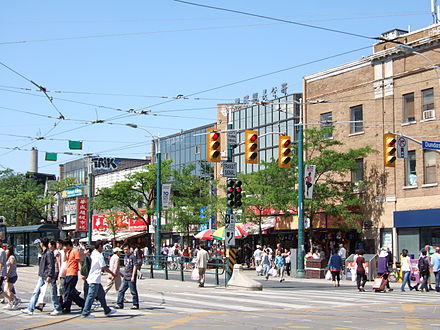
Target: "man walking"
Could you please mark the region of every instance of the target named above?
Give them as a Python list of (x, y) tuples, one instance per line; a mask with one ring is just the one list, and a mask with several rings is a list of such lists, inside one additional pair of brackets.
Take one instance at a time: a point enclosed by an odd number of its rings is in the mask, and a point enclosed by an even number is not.
[(123, 274), (122, 284), (119, 290), (116, 309), (123, 309), (124, 307), (123, 305), (124, 301), (125, 293), (129, 287), (133, 300), (133, 305), (131, 309), (135, 310), (139, 309), (139, 302), (137, 289), (136, 285), (137, 273), (137, 269), (136, 265), (137, 259), (131, 251), (128, 244), (123, 246), (123, 250), (125, 255), (124, 260), (124, 264), (125, 268)]
[(198, 268), (199, 274), (199, 287), (204, 287), (205, 279), (205, 274), (208, 262), (209, 257), (208, 253), (205, 249), (205, 247), (201, 245), (199, 248), (196, 258), (196, 267)]
[(436, 292), (440, 292), (440, 249), (438, 248), (437, 248), (431, 259), (432, 266), (435, 277), (435, 288)]
[(71, 240), (67, 240), (62, 244), (65, 252), (66, 266), (66, 276), (64, 282), (64, 294), (63, 313), (71, 313), (71, 307), (73, 301), (81, 308), (85, 307), (84, 306), (84, 299), (80, 297), (76, 287), (78, 281), (79, 263), (80, 259), (81, 259), (79, 250), (73, 247)]
[(41, 252), (41, 256), (39, 265), (39, 269), (38, 273), (39, 279), (36, 286), (34, 290), (27, 309), (23, 309), (22, 312), (29, 315), (33, 315), (35, 308), (37, 300), (40, 294), (41, 288), (45, 283), (52, 284), (53, 288), (52, 295), (52, 302), (54, 306), (54, 311), (49, 314), (52, 315), (57, 315), (61, 314), (62, 309), (58, 299), (56, 287), (55, 266), (55, 259), (53, 253), (49, 248), (49, 242), (48, 238), (44, 238), (39, 241)]
[(3, 290), (3, 282), (6, 276), (7, 271), (6, 262), (6, 253), (4, 249), (3, 248), (3, 241), (4, 240), (0, 239), (0, 296), (3, 296), (4, 291)]
[(121, 283), (120, 262), (120, 255), (122, 251), (122, 249), (116, 246), (113, 250), (114, 253), (110, 259), (109, 263), (109, 267), (110, 271), (114, 273), (116, 275), (113, 277), (109, 277), (108, 281), (104, 289), (105, 293), (106, 293), (106, 295), (113, 285), (115, 286), (116, 291), (120, 291), (119, 290)]
[(102, 256), (103, 245), (101, 241), (97, 241), (95, 244), (95, 248), (91, 254), (91, 262), (89, 274), (87, 278), (87, 282), (89, 285), (88, 293), (85, 302), (83, 310), (81, 314), (83, 318), (94, 318), (94, 315), (90, 314), (92, 305), (95, 298), (97, 298), (101, 304), (104, 310), (105, 315), (109, 316), (117, 311), (116, 310), (109, 308), (106, 302), (104, 289), (101, 284), (101, 274), (103, 270), (110, 274), (113, 278), (116, 275), (105, 265), (105, 261), (103, 255)]

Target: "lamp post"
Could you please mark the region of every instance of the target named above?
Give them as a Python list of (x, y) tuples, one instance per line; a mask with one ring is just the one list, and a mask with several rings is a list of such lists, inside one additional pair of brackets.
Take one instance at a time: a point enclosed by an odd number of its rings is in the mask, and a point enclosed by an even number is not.
[(160, 141), (159, 136), (155, 136), (150, 132), (144, 128), (138, 126), (138, 125), (131, 123), (127, 123), (126, 126), (133, 128), (142, 130), (148, 133), (153, 139), (157, 138), (156, 157), (156, 199), (155, 203), (156, 207), (156, 212), (155, 235), (155, 253), (156, 267), (160, 268), (160, 264), (159, 256), (160, 258), (161, 238), (161, 211), (162, 207), (161, 202), (162, 189), (161, 178), (161, 162)]
[(417, 51), (411, 46), (403, 44), (399, 44), (401, 45), (396, 46), (396, 50), (397, 49), (401, 51), (405, 54), (409, 55), (413, 54), (418, 55), (424, 58), (431, 66), (434, 69), (440, 84), (440, 70), (439, 72), (440, 67), (433, 62), (429, 57)]

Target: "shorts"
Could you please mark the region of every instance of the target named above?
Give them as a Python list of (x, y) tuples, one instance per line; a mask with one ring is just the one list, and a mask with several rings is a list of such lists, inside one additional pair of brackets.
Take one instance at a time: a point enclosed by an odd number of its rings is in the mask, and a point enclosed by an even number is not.
[(18, 281), (18, 276), (12, 276), (14, 277), (9, 277), (7, 278), (7, 282), (12, 284), (16, 283), (17, 279)]

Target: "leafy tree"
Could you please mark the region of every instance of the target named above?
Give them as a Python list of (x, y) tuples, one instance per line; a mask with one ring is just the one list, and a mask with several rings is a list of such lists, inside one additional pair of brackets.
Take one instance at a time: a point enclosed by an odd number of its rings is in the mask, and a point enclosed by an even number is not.
[(216, 182), (207, 177), (200, 177), (192, 173), (196, 164), (190, 164), (177, 171), (173, 171), (173, 192), (172, 199), (174, 206), (170, 211), (172, 212), (172, 224), (179, 232), (184, 232), (188, 242), (189, 240), (189, 233), (193, 226), (197, 226), (209, 220), (213, 216), (215, 216), (220, 205), (218, 197), (212, 193), (212, 187), (216, 187)]
[[(156, 164), (150, 164), (146, 166), (146, 170), (141, 172), (137, 172), (127, 176), (127, 180), (117, 182), (111, 187), (103, 188), (99, 190), (97, 195), (92, 204), (93, 209), (100, 211), (120, 211), (128, 213), (131, 212), (136, 216), (143, 220), (146, 226), (147, 240), (148, 246), (151, 246), (151, 237), (149, 233), (149, 225), (152, 224), (152, 219), (155, 212), (156, 167)], [(161, 162), (162, 182), (166, 182), (171, 174), (170, 161)], [(143, 207), (146, 211), (140, 211)]]

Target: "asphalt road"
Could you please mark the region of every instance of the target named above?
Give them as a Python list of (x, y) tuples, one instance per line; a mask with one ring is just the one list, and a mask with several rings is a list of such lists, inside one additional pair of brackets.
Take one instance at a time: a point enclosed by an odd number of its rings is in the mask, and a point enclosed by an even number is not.
[[(359, 293), (352, 282), (345, 280), (339, 288), (334, 288), (329, 281), (321, 280), (289, 279), (281, 283), (275, 279), (263, 280), (254, 276), (254, 272), (248, 272), (249, 276), (262, 282), (264, 287), (261, 292), (227, 289), (223, 286), (216, 286), (214, 276), (210, 275), (207, 285), (200, 289), (194, 281), (165, 280), (155, 277), (154, 279), (146, 278), (137, 282), (141, 303), (139, 310), (130, 310), (131, 304), (126, 304), (126, 308), (109, 317), (105, 317), (100, 306), (95, 311), (96, 319), (81, 319), (78, 307), (69, 315), (53, 316), (47, 315), (52, 309), (29, 316), (23, 314), (19, 311), (7, 311), (0, 308), (0, 329), (72, 329), (138, 329), (143, 328), (164, 329), (169, 328), (186, 329), (191, 328), (208, 329), (212, 328), (229, 329), (266, 329), (279, 328), (319, 329), (440, 329), (440, 317), (437, 309), (440, 294), (433, 292), (426, 293), (416, 292), (399, 292), (397, 283), (392, 285), (396, 290), (386, 293), (376, 293), (371, 291), (371, 282), (367, 283), (367, 292)], [(21, 307), (25, 308), (37, 279), (36, 267), (27, 267), (19, 269), (18, 295), (25, 301)], [(110, 305), (114, 304), (116, 297), (116, 291), (109, 291), (108, 301)], [(127, 291), (127, 300), (131, 298)], [(81, 291), (82, 283), (77, 288)]]

